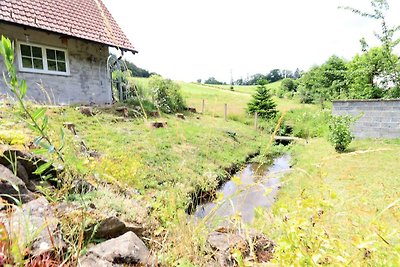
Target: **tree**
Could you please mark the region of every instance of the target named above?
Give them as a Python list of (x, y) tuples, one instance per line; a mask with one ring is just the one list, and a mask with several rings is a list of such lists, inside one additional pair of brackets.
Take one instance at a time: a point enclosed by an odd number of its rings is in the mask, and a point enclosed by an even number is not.
[[(381, 28), (381, 33), (375, 33), (375, 35), (381, 43), (382, 49), (382, 59), (384, 62), (383, 66), (386, 68), (381, 71), (381, 79), (384, 79), (386, 84), (393, 83), (393, 88), (391, 88), (387, 94), (392, 97), (400, 97), (400, 72), (399, 61), (397, 57), (393, 57), (394, 49), (400, 42), (400, 38), (394, 36), (400, 31), (400, 25), (391, 26), (387, 23), (386, 14), (389, 9), (389, 5), (387, 0), (371, 0), (370, 4), (373, 10), (372, 12), (367, 12), (351, 7), (341, 7), (345, 9), (349, 10), (358, 15), (379, 21)], [(368, 44), (364, 38), (360, 40), (363, 52), (368, 51)]]
[(290, 78), (285, 78), (284, 80), (283, 78), (281, 85), (281, 89), (286, 92), (295, 92), (297, 89), (297, 85), (294, 79)]
[(251, 114), (255, 114), (253, 113), (257, 112), (259, 117), (266, 119), (271, 119), (275, 117), (277, 113), (276, 106), (275, 102), (273, 100), (268, 88), (266, 86), (268, 82), (269, 81), (263, 80), (259, 80), (257, 89), (255, 95), (253, 95), (253, 99), (248, 103), (248, 112)]
[[(349, 97), (357, 99), (370, 99), (382, 98), (386, 93), (390, 92), (388, 85), (389, 80), (385, 78), (388, 67), (387, 64), (389, 64), (387, 60), (385, 60), (386, 55), (384, 55), (384, 48), (380, 47), (370, 48), (368, 52), (360, 55), (356, 55), (348, 65)], [(392, 55), (394, 63), (399, 59), (394, 55)]]
[(225, 83), (219, 81), (214, 78), (216, 77), (211, 77), (204, 81), (205, 85), (206, 84), (221, 85)]
[(266, 79), (270, 82), (272, 83), (280, 80), (284, 78), (280, 69), (275, 69), (271, 70), (266, 76)]

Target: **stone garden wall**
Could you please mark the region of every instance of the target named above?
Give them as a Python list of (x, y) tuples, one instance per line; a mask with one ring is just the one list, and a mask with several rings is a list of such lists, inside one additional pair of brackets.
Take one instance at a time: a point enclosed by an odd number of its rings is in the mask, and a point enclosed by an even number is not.
[(395, 99), (391, 100), (357, 100), (335, 101), (333, 103), (333, 115), (346, 115), (357, 116), (362, 115), (353, 126), (352, 130), (355, 137), (360, 139), (365, 138), (400, 138), (400, 99)]

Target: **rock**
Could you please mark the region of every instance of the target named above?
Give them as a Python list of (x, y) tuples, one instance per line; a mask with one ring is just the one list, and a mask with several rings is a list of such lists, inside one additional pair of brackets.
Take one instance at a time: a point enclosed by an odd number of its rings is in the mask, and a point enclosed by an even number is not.
[[(267, 262), (271, 260), (273, 255), (274, 243), (263, 234), (259, 232), (253, 231), (249, 231), (247, 234), (239, 233), (230, 229), (222, 228), (218, 230), (209, 234), (207, 241), (211, 248), (214, 252), (218, 261), (221, 266), (231, 266), (235, 265), (231, 253), (233, 251), (238, 250), (242, 253), (243, 257), (248, 257), (250, 254), (250, 247), (252, 246), (258, 262)], [(248, 244), (250, 240), (251, 244)]]
[(152, 127), (157, 129), (158, 128), (166, 128), (167, 126), (167, 122), (155, 121), (154, 120), (151, 124)]
[[(16, 172), (16, 176), (22, 180), (25, 184), (28, 190), (33, 191), (33, 192), (36, 191), (36, 187), (34, 183), (30, 180), (29, 181), (29, 176), (24, 166), (19, 162), (17, 162), (16, 167), (17, 165)], [(14, 166), (12, 166), (11, 164), (6, 167), (9, 169), (13, 172), (14, 172)]]
[[(3, 154), (0, 158), (0, 164), (6, 166), (10, 165), (10, 162), (17, 162), (21, 164), (25, 169), (29, 177), (29, 180), (41, 180), (41, 176), (33, 173), (41, 166), (48, 163), (49, 161), (42, 157), (26, 152), (19, 150), (10, 149), (3, 152)], [(50, 166), (44, 173), (49, 174), (53, 177), (57, 177), (58, 172), (54, 166)]]
[(9, 234), (14, 235), (13, 239), (17, 238), (22, 249), (25, 249), (25, 244), (31, 244), (31, 250), (30, 255), (35, 256), (42, 255), (43, 253), (50, 252), (55, 250), (59, 251), (65, 249), (66, 246), (62, 239), (60, 230), (58, 228), (59, 221), (55, 218), (49, 202), (43, 197), (42, 197), (25, 204), (20, 207), (15, 207), (15, 210), (11, 217), (7, 216), (3, 216), (1, 220), (6, 227)]
[(116, 111), (122, 113), (124, 117), (128, 117), (129, 115), (128, 108), (123, 106), (122, 107), (118, 107), (117, 106)]
[(65, 127), (69, 130), (75, 135), (77, 135), (75, 124), (70, 122), (66, 122), (62, 124), (65, 126), (63, 127)]
[(3, 196), (9, 203), (16, 204), (14, 198), (23, 203), (26, 203), (35, 199), (34, 194), (28, 190), (25, 184), (21, 179), (14, 175), (12, 171), (0, 164), (0, 192)]
[(95, 112), (94, 112), (92, 107), (82, 106), (77, 109), (81, 112), (80, 113), (89, 117), (95, 116), (96, 115)]
[(223, 253), (228, 252), (232, 249), (238, 247), (244, 246), (245, 242), (246, 244), (246, 240), (244, 237), (237, 234), (229, 233), (216, 232), (212, 232), (208, 237), (207, 241), (213, 249)]
[(180, 113), (176, 113), (175, 116), (180, 119), (184, 120), (187, 118), (183, 115), (185, 114)]
[(111, 239), (97, 245), (93, 247), (88, 250), (87, 254), (79, 259), (80, 265), (81, 267), (102, 266), (123, 266), (131, 264), (140, 264), (145, 265), (149, 263), (150, 257), (150, 253), (143, 241), (138, 238), (133, 232), (127, 232), (127, 233), (117, 238)]
[(104, 238), (106, 239), (118, 237), (127, 232), (125, 223), (121, 221), (117, 218), (117, 217), (113, 216), (107, 218), (100, 222), (100, 223), (97, 228), (97, 230), (94, 236), (96, 238)]
[(196, 108), (192, 107), (188, 107), (187, 109), (186, 107), (186, 110), (193, 113), (197, 113), (197, 112)]
[(128, 232), (132, 232), (139, 236), (143, 236), (144, 229), (143, 225), (135, 224), (131, 223), (127, 223), (121, 220), (115, 216), (111, 216), (104, 219), (98, 224), (91, 227), (85, 234), (87, 236), (91, 236), (96, 226), (96, 232), (93, 237), (95, 238), (106, 239), (115, 238), (120, 236)]

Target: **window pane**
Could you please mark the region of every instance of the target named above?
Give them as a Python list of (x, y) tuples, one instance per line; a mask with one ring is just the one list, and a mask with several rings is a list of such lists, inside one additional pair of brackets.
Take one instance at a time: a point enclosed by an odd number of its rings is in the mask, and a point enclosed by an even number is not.
[(57, 64), (55, 60), (48, 60), (48, 70), (53, 71), (57, 71)]
[(32, 46), (33, 57), (40, 58), (42, 58), (42, 49), (39, 47)]
[(56, 59), (55, 50), (47, 49), (46, 48), (47, 58), (53, 60), (55, 60)]
[(56, 51), (57, 55), (57, 61), (64, 61), (65, 63), (65, 53), (62, 51)]
[(58, 71), (62, 72), (66, 72), (66, 64), (63, 62), (57, 62), (58, 70)]
[(22, 58), (22, 66), (25, 68), (32, 68), (32, 60), (31, 58), (23, 57)]
[(31, 54), (31, 47), (26, 45), (22, 45), (20, 46), (21, 48), (21, 52), (22, 56), (26, 56), (29, 57), (33, 56)]
[(34, 69), (43, 69), (43, 63), (42, 59), (33, 59)]

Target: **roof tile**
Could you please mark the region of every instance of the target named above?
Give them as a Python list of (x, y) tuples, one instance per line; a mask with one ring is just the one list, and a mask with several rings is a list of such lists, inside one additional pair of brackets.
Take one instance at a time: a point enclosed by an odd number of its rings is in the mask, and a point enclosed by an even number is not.
[(5, 21), (54, 32), (105, 44), (134, 52), (136, 52), (134, 47), (123, 32), (109, 12), (101, 0), (0, 0), (0, 19)]

